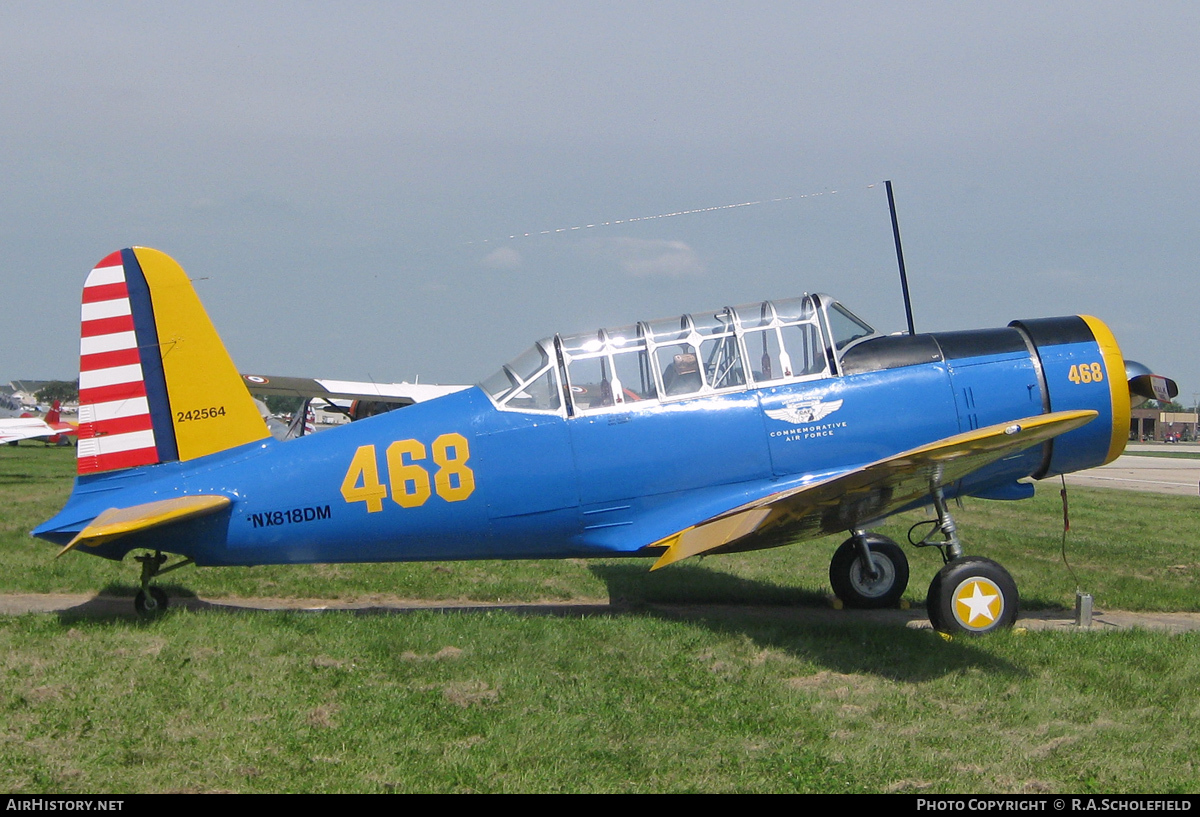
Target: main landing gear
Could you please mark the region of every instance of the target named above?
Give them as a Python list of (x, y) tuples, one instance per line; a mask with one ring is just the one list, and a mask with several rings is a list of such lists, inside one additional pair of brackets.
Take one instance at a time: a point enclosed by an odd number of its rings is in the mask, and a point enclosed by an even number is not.
[(134, 608), (140, 618), (151, 619), (162, 615), (169, 607), (169, 597), (160, 587), (150, 585), (151, 581), (158, 576), (193, 563), (192, 559), (186, 559), (168, 567), (162, 567), (169, 557), (157, 550), (153, 555), (147, 553), (134, 558), (142, 564), (141, 587), (134, 599)]
[(829, 570), (830, 583), (835, 593), (845, 606), (860, 609), (878, 609), (896, 606), (908, 585), (909, 569), (906, 555), (896, 542), (887, 537), (856, 530), (853, 535), (839, 546), (832, 559)]
[(983, 558), (960, 557), (951, 560), (936, 574), (929, 587), (926, 604), (930, 622), (936, 630), (949, 634), (980, 634), (1012, 626), (1017, 616), (1018, 596), (1016, 585), (1009, 573), (996, 562)]
[[(1002, 566), (989, 559), (964, 556), (956, 525), (948, 510), (943, 490), (934, 489), (932, 497), (938, 518), (932, 531), (922, 541), (912, 543), (918, 547), (935, 546), (942, 552), (944, 565), (931, 582), (926, 601), (928, 616), (933, 627), (941, 633), (977, 635), (1012, 626), (1017, 617), (1019, 598), (1015, 582)], [(907, 586), (909, 571), (906, 557), (898, 545), (890, 538), (856, 529), (834, 554), (830, 566), (830, 581), (835, 593), (848, 608), (873, 609), (895, 606)]]
[[(942, 633), (978, 635), (1012, 626), (1017, 617), (1019, 601), (1016, 585), (1010, 574), (999, 564), (989, 559), (964, 556), (956, 525), (948, 510), (945, 495), (940, 487), (931, 492), (938, 518), (936, 527), (917, 546), (937, 546), (941, 551), (945, 565), (935, 576), (929, 587), (926, 602), (928, 616), (933, 627)], [(934, 540), (939, 531), (944, 541)]]

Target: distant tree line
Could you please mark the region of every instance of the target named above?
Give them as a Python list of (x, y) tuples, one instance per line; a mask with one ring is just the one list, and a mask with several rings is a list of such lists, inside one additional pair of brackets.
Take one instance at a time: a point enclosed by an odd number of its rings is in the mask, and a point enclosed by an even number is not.
[(281, 395), (268, 395), (263, 398), (268, 408), (273, 414), (278, 415), (293, 414), (300, 409), (304, 402), (304, 398), (295, 396)]
[(57, 400), (63, 403), (77, 402), (79, 394), (79, 380), (70, 381), (52, 381), (35, 393), (35, 398), (39, 404), (50, 404)]

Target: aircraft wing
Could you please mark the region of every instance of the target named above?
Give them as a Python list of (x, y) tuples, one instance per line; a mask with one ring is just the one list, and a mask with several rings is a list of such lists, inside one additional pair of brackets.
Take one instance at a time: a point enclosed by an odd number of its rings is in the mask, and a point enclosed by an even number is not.
[(28, 417), (30, 418), (14, 418), (0, 419), (0, 443), (14, 442), (19, 440), (53, 436), (64, 433), (71, 433), (73, 429), (69, 431), (57, 429), (39, 418)]
[(354, 400), (366, 400), (410, 405), (469, 388), (465, 385), (448, 385), (397, 383), (380, 383), (243, 374), (242, 379), (251, 394), (266, 395), (285, 395), (294, 397)]
[(728, 551), (775, 547), (795, 540), (857, 529), (897, 511), (987, 465), (1083, 425), (1099, 415), (1094, 410), (1059, 412), (1022, 419), (952, 436), (849, 471), (823, 481), (788, 489), (722, 513), (649, 545), (668, 548), (651, 569), (657, 569), (688, 557), (721, 549)]

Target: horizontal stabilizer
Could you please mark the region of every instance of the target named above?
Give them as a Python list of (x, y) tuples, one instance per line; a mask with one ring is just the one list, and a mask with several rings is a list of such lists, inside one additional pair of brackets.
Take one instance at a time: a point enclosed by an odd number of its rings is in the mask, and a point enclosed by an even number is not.
[(1099, 415), (1093, 410), (1059, 412), (1014, 421), (952, 436), (850, 471), (821, 482), (789, 489), (732, 509), (649, 545), (668, 548), (650, 569), (654, 570), (691, 556), (710, 552), (750, 536), (769, 537), (769, 541), (751, 547), (767, 547), (786, 544), (789, 538), (813, 537), (851, 530), (887, 516), (992, 463), (1081, 426)]
[(230, 505), (232, 500), (226, 496), (198, 495), (174, 498), (123, 508), (108, 509), (99, 515), (59, 552), (58, 557), (80, 544), (94, 547), (121, 536), (150, 529), (171, 523), (216, 512)]

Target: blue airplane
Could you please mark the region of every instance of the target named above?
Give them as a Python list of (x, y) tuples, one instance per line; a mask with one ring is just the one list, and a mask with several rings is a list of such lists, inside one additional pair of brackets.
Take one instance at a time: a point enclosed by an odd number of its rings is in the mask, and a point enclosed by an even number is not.
[(1124, 360), (1110, 330), (1095, 317), (1077, 316), (1015, 321), (1006, 328), (884, 336), (825, 294), (808, 295), (539, 340), (479, 385), (291, 441), (272, 438), (181, 266), (160, 251), (137, 247), (112, 253), (93, 269), (83, 287), (78, 475), (66, 508), (32, 533), (59, 545), (115, 560), (143, 548), (139, 613), (154, 614), (169, 602), (153, 579), (180, 566), (651, 556), (657, 569), (691, 556), (769, 548), (832, 534), (848, 535), (831, 559), (830, 583), (845, 606), (873, 608), (895, 605), (908, 585), (909, 567), (899, 544), (869, 530), (894, 512), (932, 504), (938, 518), (921, 544), (939, 547), (944, 561), (926, 598), (931, 623), (942, 632), (977, 634), (1012, 625), (1020, 602), (1012, 576), (993, 560), (966, 556), (947, 502), (960, 495), (1011, 501), (1033, 495), (1029, 481), (1102, 465), (1122, 454), (1129, 432), (1131, 397), (1170, 399), (1176, 384)]

